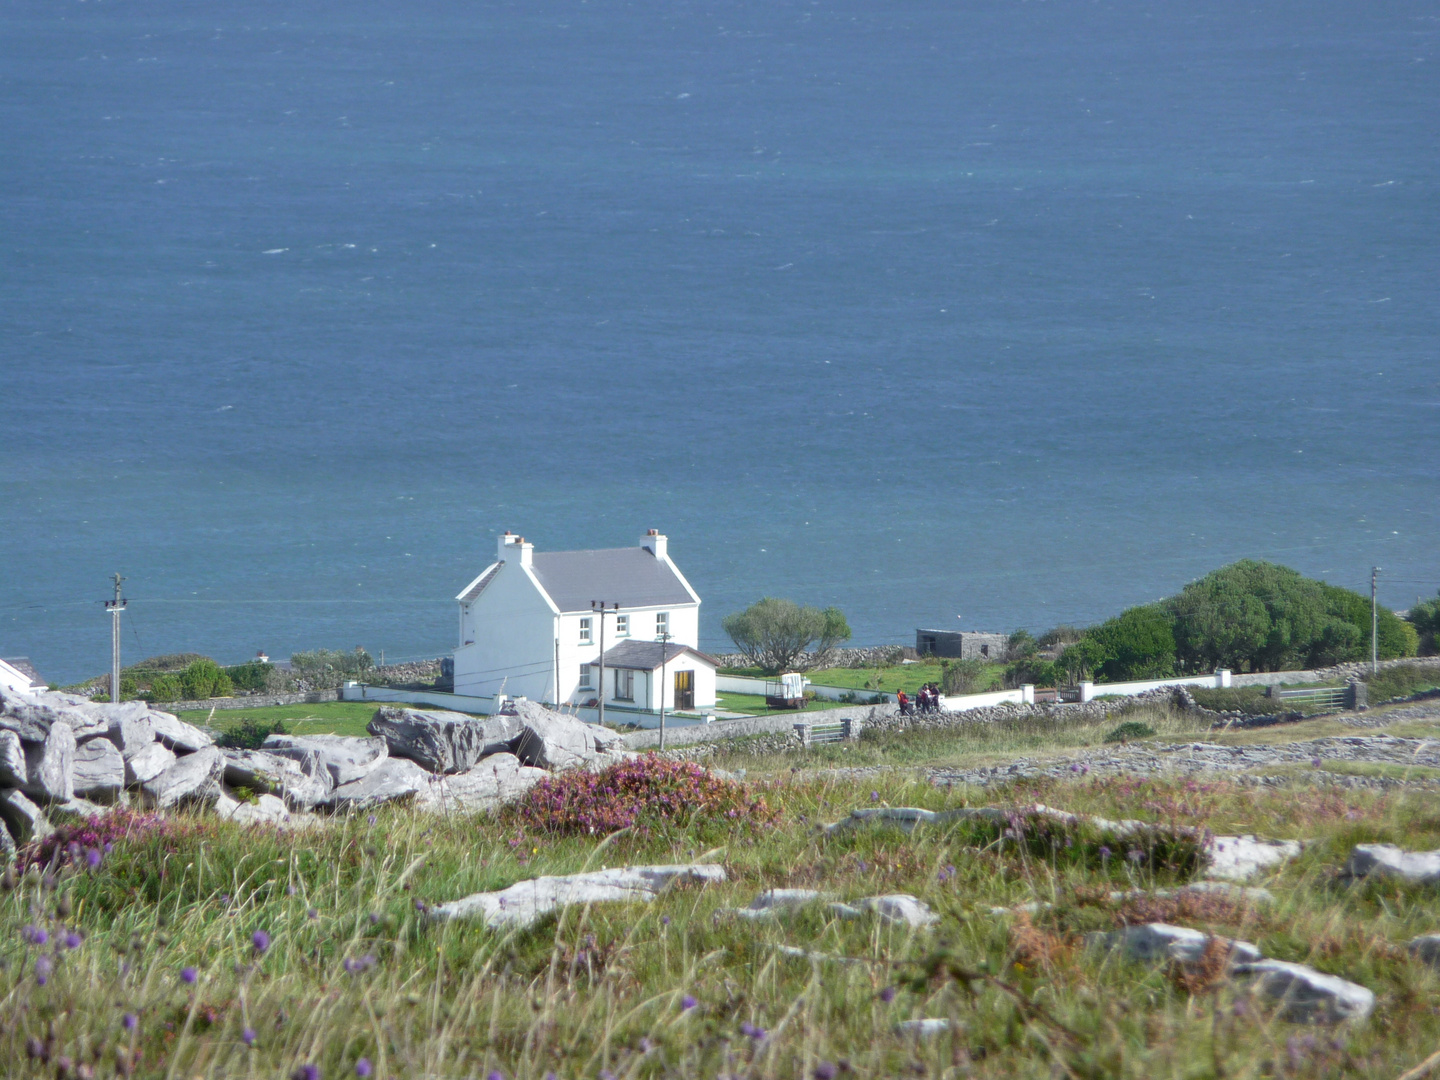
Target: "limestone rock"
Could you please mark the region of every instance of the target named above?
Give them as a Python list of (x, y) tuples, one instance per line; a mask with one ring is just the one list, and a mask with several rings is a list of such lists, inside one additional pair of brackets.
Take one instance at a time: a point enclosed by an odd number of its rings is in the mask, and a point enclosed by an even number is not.
[(8, 828), (0, 826), (0, 859), (8, 865), (13, 865), (18, 857), (18, 848)]
[(772, 910), (796, 908), (832, 899), (834, 895), (811, 889), (785, 888), (776, 888), (763, 891), (756, 896), (749, 906), (750, 910)]
[(715, 864), (682, 864), (615, 868), (566, 876), (543, 877), (517, 883), (504, 890), (477, 894), (433, 908), (431, 913), (435, 919), (482, 918), (490, 928), (518, 929), (531, 925), (547, 913), (567, 905), (612, 902), (650, 902), (671, 882), (717, 883), (726, 880), (725, 867)]
[(604, 765), (632, 756), (623, 747), (622, 737), (618, 733), (552, 711), (530, 702), (520, 702), (516, 706), (523, 727), (514, 751), (523, 764), (553, 770)]
[(245, 787), (257, 793), (278, 793), (289, 806), (301, 809), (309, 809), (327, 800), (335, 786), (332, 775), (316, 753), (308, 752), (297, 759), (263, 751), (224, 749), (224, 781), (233, 787)]
[(56, 721), (50, 727), (42, 743), (24, 743), (26, 763), (26, 781), (22, 789), (31, 797), (46, 802), (64, 802), (73, 797), (73, 767), (76, 744), (73, 732), (67, 723)]
[(338, 810), (361, 809), (408, 796), (416, 795), (427, 788), (431, 776), (412, 761), (406, 759), (384, 757), (364, 775), (345, 784), (337, 785), (325, 802)]
[(22, 787), (27, 781), (27, 771), (24, 751), (19, 735), (11, 730), (0, 730), (0, 787)]
[(125, 760), (125, 777), (127, 786), (134, 786), (144, 784), (162, 773), (176, 762), (176, 755), (163, 744), (157, 741), (149, 744), (129, 758)]
[(907, 1035), (922, 1039), (932, 1038), (953, 1031), (964, 1031), (963, 1025), (953, 1020), (942, 1018), (926, 1018), (898, 1022), (895, 1026), (896, 1034)]
[(75, 749), (72, 774), (74, 794), (82, 798), (103, 802), (112, 802), (118, 798), (126, 783), (125, 761), (117, 747), (106, 738), (95, 738), (80, 745)]
[(432, 773), (458, 773), (467, 771), (481, 759), (494, 754), (509, 752), (521, 733), (519, 717), (506, 715), (478, 718), (447, 711), (427, 711), (382, 707), (366, 727), (370, 734), (385, 738), (391, 756), (411, 759)]
[(910, 894), (888, 894), (863, 898), (850, 905), (842, 905), (861, 914), (870, 913), (887, 922), (906, 925), (917, 928), (931, 925), (939, 921), (939, 917), (924, 902)]
[(330, 774), (336, 788), (363, 778), (389, 758), (385, 739), (329, 735), (298, 736), (272, 734), (267, 737), (262, 745), (264, 752), (302, 762), (312, 753)]
[(1256, 961), (1235, 967), (1235, 974), (1256, 977), (1254, 993), (1280, 1005), (1276, 1015), (1281, 1020), (1300, 1023), (1333, 1023), (1364, 1019), (1374, 1008), (1375, 996), (1369, 989), (1339, 977), (1322, 973), (1304, 965), (1273, 960)]
[[(1184, 963), (1194, 963), (1200, 960), (1212, 936), (1190, 928), (1161, 923), (1147, 923), (1108, 933), (1099, 932), (1086, 935), (1086, 945), (1092, 948), (1119, 949), (1130, 959), (1141, 961), (1175, 960)], [(1228, 947), (1231, 965), (1256, 962), (1262, 959), (1261, 951), (1251, 943), (1221, 938), (1221, 942)]]
[(105, 721), (87, 710), (94, 707), (87, 701), (77, 696), (58, 692), (37, 691), (31, 694), (7, 697), (0, 720), (0, 727), (14, 731), (26, 742), (43, 742), (53, 724), (62, 723), (69, 727), (73, 735), (85, 735), (105, 729)]
[(76, 707), (92, 721), (85, 730), (76, 729), (77, 743), (100, 737), (108, 737), (110, 729), (119, 725), (144, 723), (149, 711), (149, 703), (138, 700), (117, 703), (102, 703), (88, 702)]
[(1432, 884), (1440, 882), (1440, 851), (1411, 852), (1389, 844), (1361, 844), (1354, 847), (1345, 865), (1345, 873), (1356, 878), (1372, 876), (1397, 879), (1420, 884)]
[(152, 808), (167, 809), (190, 799), (213, 799), (219, 792), (219, 781), (223, 773), (224, 759), (219, 750), (212, 746), (176, 759), (168, 768), (141, 785), (141, 798), (144, 805)]
[(1422, 962), (1432, 967), (1440, 967), (1440, 934), (1429, 934), (1414, 938), (1408, 945), (1408, 950), (1411, 955)]
[(1303, 847), (1300, 841), (1258, 839), (1251, 834), (1235, 836), (1216, 835), (1208, 843), (1205, 850), (1210, 860), (1203, 877), (1233, 881), (1244, 881), (1267, 869), (1273, 869), (1286, 862), (1299, 857)]
[(199, 728), (182, 721), (172, 714), (159, 711), (152, 711), (147, 714), (147, 718), (156, 738), (169, 748), (180, 754), (193, 753), (213, 745), (213, 738)]
[(156, 730), (149, 713), (138, 716), (124, 715), (111, 721), (104, 734), (105, 738), (117, 747), (125, 761), (129, 761), (136, 755), (155, 742)]
[(289, 811), (284, 801), (278, 797), (268, 794), (259, 795), (253, 802), (240, 802), (226, 794), (222, 793), (215, 803), (214, 811), (223, 818), (241, 824), (288, 824), (291, 818)]
[(518, 797), (549, 775), (545, 770), (522, 765), (512, 753), (490, 755), (468, 771), (446, 776), (430, 776), (424, 789), (418, 793), (416, 805), (425, 809), (444, 812), (470, 812), (493, 808)]
[(0, 791), (0, 815), (14, 839), (21, 844), (42, 839), (50, 834), (53, 830), (43, 811), (20, 790)]

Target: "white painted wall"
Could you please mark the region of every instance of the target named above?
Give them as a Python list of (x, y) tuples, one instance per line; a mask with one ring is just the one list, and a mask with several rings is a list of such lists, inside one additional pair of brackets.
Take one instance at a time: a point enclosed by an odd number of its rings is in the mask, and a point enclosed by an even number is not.
[(1194, 686), (1208, 688), (1223, 688), (1232, 686), (1232, 673), (1226, 669), (1221, 669), (1213, 674), (1207, 675), (1129, 682), (1096, 684), (1089, 682), (1080, 682), (1081, 701), (1086, 702), (1102, 696), (1113, 695), (1134, 696), (1158, 689), (1180, 686)]
[(462, 605), (461, 640), (455, 651), (455, 693), (464, 696), (491, 697), (502, 689), (511, 696), (525, 696), (537, 701), (554, 700), (554, 645), (556, 614), (527, 569), (517, 561), (506, 561), (476, 600)]

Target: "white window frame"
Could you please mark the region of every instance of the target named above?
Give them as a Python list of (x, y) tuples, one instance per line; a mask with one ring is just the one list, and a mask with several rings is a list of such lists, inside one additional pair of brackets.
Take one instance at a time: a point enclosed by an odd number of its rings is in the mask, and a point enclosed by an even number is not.
[(580, 677), (578, 689), (586, 690), (593, 689), (592, 682), (592, 674), (593, 666), (589, 664), (580, 664)]
[(617, 614), (616, 619), (616, 637), (630, 637), (629, 622), (629, 614)]
[(584, 617), (579, 620), (579, 644), (590, 644), (592, 640), (592, 621), (590, 617)]
[(614, 677), (613, 700), (634, 702), (634, 671), (631, 669), (613, 668)]
[(659, 639), (661, 635), (668, 634), (669, 630), (669, 612), (660, 612), (656, 614), (656, 638)]

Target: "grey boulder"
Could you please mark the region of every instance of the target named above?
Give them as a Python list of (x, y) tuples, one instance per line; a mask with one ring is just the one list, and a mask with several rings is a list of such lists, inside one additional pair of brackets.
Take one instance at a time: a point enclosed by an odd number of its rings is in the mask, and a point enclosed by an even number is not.
[[(1172, 960), (1188, 964), (1200, 961), (1213, 936), (1194, 929), (1162, 923), (1147, 923), (1108, 933), (1103, 932), (1086, 935), (1086, 945), (1092, 948), (1117, 949), (1130, 959), (1144, 962)], [(1261, 951), (1251, 943), (1219, 937), (1219, 942), (1226, 948), (1231, 965), (1262, 960)]]
[(26, 766), (26, 783), (22, 786), (26, 794), (46, 802), (65, 802), (73, 797), (73, 765), (76, 748), (75, 735), (68, 724), (57, 721), (51, 725), (42, 743), (24, 743)]
[(1361, 844), (1354, 847), (1345, 865), (1344, 871), (1349, 876), (1359, 878), (1372, 876), (1397, 879), (1419, 884), (1433, 884), (1440, 881), (1440, 851), (1411, 852), (1389, 844)]
[(69, 727), (74, 735), (81, 736), (105, 730), (106, 721), (89, 711), (93, 706), (83, 698), (65, 693), (39, 691), (29, 695), (17, 695), (7, 698), (0, 720), (0, 727), (15, 731), (25, 742), (42, 742), (53, 724), (62, 723)]
[(1205, 850), (1210, 862), (1202, 876), (1211, 879), (1218, 879), (1238, 882), (1248, 880), (1263, 871), (1273, 869), (1300, 856), (1303, 846), (1300, 841), (1259, 839), (1252, 834), (1239, 835), (1217, 835), (1208, 840)]
[(24, 750), (19, 735), (14, 731), (0, 729), (0, 788), (21, 787), (27, 782), (27, 768)]
[(849, 904), (836, 904), (831, 907), (833, 913), (843, 918), (857, 918), (871, 913), (884, 922), (918, 928), (931, 925), (939, 921), (939, 917), (922, 901), (910, 894), (888, 894), (860, 899)]
[(260, 795), (254, 801), (240, 802), (223, 793), (217, 799), (213, 809), (222, 818), (240, 824), (281, 825), (288, 824), (291, 820), (289, 811), (284, 801), (274, 795), (266, 794)]
[(523, 764), (554, 770), (601, 765), (625, 759), (631, 755), (623, 749), (622, 736), (598, 725), (592, 725), (528, 702), (517, 704), (522, 730), (514, 751)]
[(412, 761), (401, 758), (384, 758), (366, 774), (346, 784), (338, 785), (326, 800), (327, 804), (338, 810), (359, 810), (393, 800), (416, 795), (425, 790), (432, 777)]
[(272, 734), (265, 739), (261, 749), (268, 753), (300, 762), (312, 754), (329, 773), (337, 788), (363, 778), (389, 758), (385, 739), (329, 735), (297, 736)]
[(210, 735), (199, 728), (180, 720), (172, 714), (159, 711), (152, 711), (147, 714), (147, 719), (157, 739), (169, 748), (179, 753), (192, 753), (212, 746), (214, 741)]
[(381, 707), (366, 728), (372, 735), (384, 738), (391, 756), (408, 758), (432, 773), (461, 773), (486, 756), (510, 751), (521, 730), (518, 717), (505, 715), (478, 718), (447, 711), (426, 711)]
[(477, 894), (433, 908), (430, 915), (437, 920), (480, 918), (491, 928), (519, 929), (532, 925), (548, 912), (568, 905), (617, 902), (650, 902), (671, 882), (713, 883), (726, 881), (725, 867), (715, 864), (683, 864), (616, 868), (564, 876), (548, 876), (517, 883), (503, 890)]
[(47, 808), (47, 816), (53, 824), (82, 823), (92, 818), (104, 817), (114, 809), (114, 805), (103, 805), (78, 797), (66, 803), (55, 804)]
[(18, 790), (0, 791), (0, 814), (13, 838), (21, 844), (42, 839), (50, 834), (53, 830), (43, 810)]
[(1427, 934), (1415, 938), (1408, 944), (1408, 950), (1411, 956), (1432, 967), (1440, 967), (1440, 934)]
[(167, 769), (141, 785), (141, 800), (146, 807), (166, 810), (188, 800), (213, 800), (219, 793), (219, 781), (223, 773), (224, 760), (218, 748), (208, 747), (178, 759)]
[(120, 751), (108, 739), (96, 738), (79, 745), (74, 752), (73, 769), (73, 793), (81, 798), (104, 802), (114, 802), (126, 785), (126, 766)]
[(1237, 975), (1256, 977), (1253, 993), (1278, 1005), (1276, 1017), (1287, 1022), (1328, 1024), (1364, 1019), (1374, 1008), (1375, 996), (1369, 989), (1339, 977), (1322, 973), (1304, 965), (1273, 960), (1262, 960), (1237, 966), (1234, 970)]
[(124, 759), (128, 761), (154, 743), (156, 738), (155, 726), (147, 713), (139, 716), (125, 715), (112, 720), (104, 733), (104, 737), (118, 749)]
[(264, 751), (225, 749), (224, 754), (224, 781), (232, 787), (244, 787), (258, 793), (278, 793), (289, 806), (301, 809), (310, 809), (326, 800), (335, 787), (331, 774), (315, 753), (310, 752), (297, 758), (286, 757)]
[(416, 806), (428, 810), (446, 812), (472, 812), (493, 808), (519, 797), (549, 775), (545, 770), (522, 765), (515, 755), (508, 753), (492, 754), (467, 771), (445, 776), (430, 776), (426, 785), (417, 795)]
[(127, 786), (141, 785), (155, 778), (173, 765), (177, 759), (176, 754), (159, 741), (151, 743), (125, 760), (125, 778)]

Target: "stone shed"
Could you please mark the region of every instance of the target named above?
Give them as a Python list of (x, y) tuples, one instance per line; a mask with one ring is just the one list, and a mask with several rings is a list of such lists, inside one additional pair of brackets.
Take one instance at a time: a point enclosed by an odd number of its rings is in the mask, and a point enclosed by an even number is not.
[(933, 629), (916, 629), (916, 651), (921, 656), (931, 655), (943, 658), (976, 659), (999, 662), (1004, 660), (1008, 644), (1008, 636), (1000, 633), (953, 631)]

